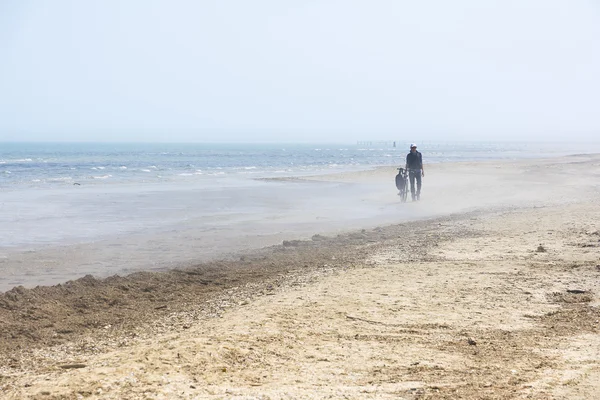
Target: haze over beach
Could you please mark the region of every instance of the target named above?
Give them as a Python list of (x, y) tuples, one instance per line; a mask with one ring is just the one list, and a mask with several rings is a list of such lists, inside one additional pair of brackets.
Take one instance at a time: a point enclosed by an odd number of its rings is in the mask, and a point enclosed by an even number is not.
[[(355, 398), (388, 399), (590, 399), (600, 397), (600, 250), (599, 224), (600, 160), (600, 5), (589, 1), (417, 2), (144, 1), (138, 0), (101, 2), (6, 0), (0, 6), (0, 398), (255, 399)], [(425, 163), (421, 200), (403, 203), (395, 184), (397, 168), (404, 166), (410, 143), (416, 143)]]

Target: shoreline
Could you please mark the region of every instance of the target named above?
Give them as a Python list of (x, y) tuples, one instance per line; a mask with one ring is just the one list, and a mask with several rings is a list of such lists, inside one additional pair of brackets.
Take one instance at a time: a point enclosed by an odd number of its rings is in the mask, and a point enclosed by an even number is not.
[[(234, 258), (246, 252), (277, 244), (283, 241), (309, 238), (314, 234), (335, 234), (421, 219), (495, 207), (510, 207), (577, 200), (577, 196), (564, 190), (557, 195), (550, 186), (557, 180), (570, 179), (565, 166), (574, 165), (585, 176), (584, 163), (592, 167), (600, 155), (585, 155), (544, 159), (450, 163), (429, 165), (424, 183), (425, 202), (401, 205), (397, 200), (392, 182), (395, 167), (380, 167), (361, 171), (276, 179), (289, 186), (279, 188), (284, 192), (292, 189), (301, 194), (305, 189), (294, 184), (301, 183), (315, 192), (315, 197), (306, 192), (304, 201), (263, 217), (264, 227), (258, 229), (250, 213), (236, 221), (221, 223), (213, 217), (166, 225), (150, 234), (138, 232), (114, 234), (110, 237), (66, 244), (55, 244), (17, 248), (4, 248), (0, 255), (0, 264), (4, 270), (6, 279), (25, 282), (28, 287), (61, 283), (91, 274), (101, 279), (117, 274), (122, 276), (141, 271), (163, 271), (209, 261)], [(7, 291), (24, 283), (0, 282), (0, 289)], [(30, 278), (47, 270), (47, 276), (36, 282)], [(318, 200), (323, 191), (320, 187), (329, 190), (329, 197)], [(340, 191), (331, 185), (353, 183)], [(199, 224), (206, 224), (210, 230), (195, 228)], [(236, 230), (248, 233), (234, 237)], [(267, 208), (274, 202), (265, 198)], [(340, 197), (345, 199), (338, 205)]]

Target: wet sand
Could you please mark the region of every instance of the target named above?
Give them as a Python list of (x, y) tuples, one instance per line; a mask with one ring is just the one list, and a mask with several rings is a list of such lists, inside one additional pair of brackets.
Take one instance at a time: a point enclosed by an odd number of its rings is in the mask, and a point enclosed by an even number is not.
[[(600, 297), (600, 224), (600, 156), (587, 156), (553, 160), (452, 165), (429, 168), (426, 182), (430, 197), (419, 204), (405, 204), (419, 220), (297, 240), (290, 236), (283, 244), (242, 253), (228, 259), (159, 273), (144, 272), (101, 280), (89, 277), (52, 287), (17, 288), (0, 295), (0, 388), (3, 398), (22, 398), (340, 398), (594, 398), (600, 396)], [(362, 173), (314, 178), (324, 180), (382, 183), (388, 179), (390, 168)]]

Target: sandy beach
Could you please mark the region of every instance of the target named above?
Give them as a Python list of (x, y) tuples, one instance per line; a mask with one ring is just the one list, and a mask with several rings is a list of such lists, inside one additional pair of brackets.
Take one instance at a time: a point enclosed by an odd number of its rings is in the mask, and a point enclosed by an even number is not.
[[(316, 207), (309, 225), (290, 219), (293, 226), (224, 259), (195, 264), (186, 258), (186, 266), (161, 272), (143, 271), (100, 279), (90, 276), (53, 286), (18, 287), (0, 294), (0, 399), (307, 399), (343, 398), (386, 399), (599, 399), (600, 393), (600, 155), (588, 155), (551, 159), (427, 165), (422, 202), (401, 204), (390, 189), (394, 168), (314, 177), (306, 181), (353, 183), (364, 207), (377, 207), (378, 213), (366, 213), (345, 224), (342, 219), (324, 220), (329, 209)], [(32, 254), (18, 253), (13, 258), (14, 271), (33, 260)]]

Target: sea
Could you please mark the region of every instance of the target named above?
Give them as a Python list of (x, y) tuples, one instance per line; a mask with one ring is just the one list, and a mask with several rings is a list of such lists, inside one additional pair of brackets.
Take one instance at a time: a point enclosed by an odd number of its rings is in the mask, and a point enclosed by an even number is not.
[[(90, 274), (98, 277), (175, 268), (276, 244), (287, 239), (306, 239), (317, 233), (332, 234), (439, 215), (441, 211), (456, 212), (470, 206), (462, 202), (450, 210), (446, 201), (427, 197), (436, 177), (426, 176), (422, 205), (401, 206), (397, 198), (392, 175), (389, 183), (318, 181), (303, 181), (286, 178), (367, 170), (382, 166), (399, 166), (403, 164), (409, 142), (397, 141), (397, 148), (390, 141), (343, 144), (211, 144), (115, 143), (0, 143), (0, 292), (19, 285), (29, 287), (55, 284)], [(420, 142), (419, 147), (425, 164), (520, 159), (600, 152), (599, 144), (487, 142)]]
[[(171, 182), (217, 185), (227, 184), (229, 180), (223, 178), (244, 178), (291, 176), (296, 176), (365, 169), (377, 166), (402, 164), (409, 144), (398, 141), (395, 148), (391, 141), (386, 144), (221, 144), (119, 143), (0, 143), (0, 189), (4, 191), (27, 188), (47, 189), (64, 187), (68, 185), (86, 185), (157, 184)], [(419, 144), (419, 149), (424, 155), (424, 162), (430, 163), (529, 158), (592, 152), (598, 150), (598, 145), (557, 143), (481, 142), (425, 142)]]

